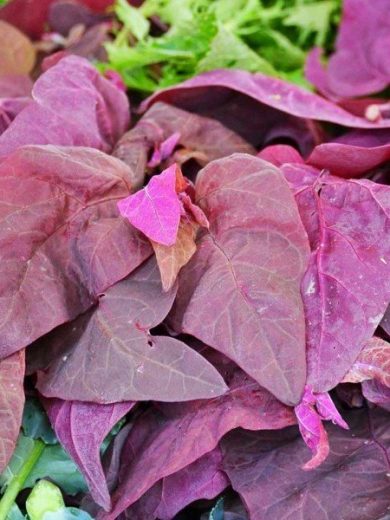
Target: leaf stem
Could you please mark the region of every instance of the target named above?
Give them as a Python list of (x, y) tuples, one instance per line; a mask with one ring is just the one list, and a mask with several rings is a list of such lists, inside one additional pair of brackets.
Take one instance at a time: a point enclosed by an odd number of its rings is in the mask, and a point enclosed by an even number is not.
[(21, 490), (27, 478), (40, 457), (45, 447), (44, 441), (36, 440), (33, 448), (30, 454), (17, 474), (13, 477), (0, 501), (0, 520), (6, 520), (9, 512), (13, 505), (17, 496)]

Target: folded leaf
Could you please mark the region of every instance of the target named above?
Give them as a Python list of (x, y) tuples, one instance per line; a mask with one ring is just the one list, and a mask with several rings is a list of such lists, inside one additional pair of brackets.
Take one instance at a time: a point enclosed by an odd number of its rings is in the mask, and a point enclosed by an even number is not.
[(390, 388), (375, 380), (368, 381), (364, 381), (362, 384), (362, 389), (364, 397), (369, 401), (381, 407), (390, 412)]
[(390, 387), (390, 343), (378, 337), (373, 337), (365, 344), (358, 357), (349, 371), (343, 378), (343, 382), (358, 383), (367, 380), (374, 379), (386, 386)]
[(120, 419), (135, 405), (131, 402), (109, 405), (101, 405), (52, 399), (44, 399), (44, 404), (54, 430), (63, 447), (69, 454), (77, 465), (84, 476), (95, 501), (105, 509), (109, 510), (111, 506), (111, 501), (104, 473), (100, 460), (100, 448), (103, 441), (106, 436)]
[[(390, 119), (385, 119), (375, 122), (371, 122), (362, 117), (355, 116), (333, 103), (317, 95), (298, 86), (279, 79), (266, 76), (260, 73), (252, 74), (248, 72), (239, 70), (215, 70), (201, 74), (178, 85), (160, 91), (150, 97), (143, 104), (141, 108), (145, 109), (157, 101), (170, 102), (181, 108), (191, 110), (198, 103), (203, 113), (214, 104), (226, 103), (228, 97), (230, 106), (232, 102), (232, 93), (241, 93), (253, 99), (258, 103), (299, 118), (324, 121), (354, 128), (390, 128)], [(351, 65), (356, 66), (355, 61), (350, 59)]]
[(145, 170), (148, 160), (148, 155), (150, 151), (157, 148), (168, 139), (178, 135), (178, 144), (186, 149), (194, 152), (198, 161), (202, 166), (212, 160), (237, 152), (256, 153), (249, 143), (217, 121), (188, 112), (164, 103), (156, 103), (146, 112), (137, 124), (120, 139), (115, 148), (113, 154), (125, 162), (131, 169), (133, 173), (133, 184), (137, 187), (142, 186), (145, 175)]
[(129, 107), (126, 95), (114, 85), (99, 74), (95, 68), (85, 59), (75, 56), (67, 56), (40, 76), (34, 85), (32, 92), (33, 101), (16, 117), (12, 124), (0, 137), (0, 157), (4, 157), (23, 145), (34, 144), (68, 145), (93, 147), (105, 151), (110, 151), (115, 143), (124, 132), (129, 124)]
[(170, 309), (177, 289), (163, 293), (156, 263), (153, 258), (132, 275), (110, 288), (100, 299), (98, 307), (58, 330), (49, 337), (43, 347), (57, 353), (47, 372), (38, 374), (38, 388), (45, 397), (56, 397), (67, 400), (79, 400), (106, 403), (135, 400), (184, 401), (193, 399), (214, 397), (225, 392), (226, 386), (221, 376), (203, 357), (179, 340), (165, 336), (151, 336), (148, 331), (163, 320)]
[(196, 236), (197, 226), (190, 222), (181, 222), (179, 226), (178, 232), (175, 244), (171, 246), (165, 246), (152, 241), (152, 246), (154, 250), (161, 277), (163, 289), (166, 291), (172, 288), (176, 280), (178, 274), (181, 268), (186, 265), (196, 251), (195, 236)]
[(307, 239), (292, 195), (280, 171), (271, 165), (257, 158), (242, 154), (235, 154), (228, 158), (210, 163), (198, 176), (196, 184), (197, 203), (209, 218), (210, 230), (202, 232), (197, 244), (197, 251), (179, 275), (179, 291), (171, 316), (171, 324), (176, 331), (191, 334), (231, 358), (252, 377), (284, 403), (295, 406), (300, 400), (306, 377), (305, 340), (305, 327), (300, 285), (307, 266), (309, 251)]
[(123, 511), (136, 501), (158, 481), (181, 470), (215, 448), (223, 435), (229, 431), (240, 426), (249, 429), (274, 429), (283, 428), (295, 422), (292, 410), (278, 401), (269, 393), (231, 364), (219, 365), (229, 379), (230, 391), (220, 397), (206, 401), (193, 401), (188, 403), (160, 405), (145, 412), (137, 421), (130, 433), (122, 453), (122, 466), (120, 474), (120, 483), (113, 495), (113, 509), (109, 514), (102, 512), (96, 517), (100, 520), (114, 520)]
[(129, 193), (128, 171), (123, 163), (96, 150), (83, 148), (60, 148), (52, 146), (30, 146), (19, 149), (0, 164), (0, 246), (1, 291), (0, 308), (2, 319), (0, 330), (0, 358), (5, 357), (29, 344), (58, 325), (72, 319), (92, 306), (103, 291), (137, 267), (150, 253), (150, 247), (135, 229), (119, 216), (116, 203)]
[(5, 469), (14, 451), (19, 434), (22, 418), (23, 408), (25, 399), (23, 383), (24, 379), (25, 357), (23, 350), (5, 359), (0, 362), (0, 473)]
[(277, 518), (303, 518), (312, 519), (343, 518), (343, 520), (356, 520), (356, 518), (384, 518), (388, 513), (388, 496), (390, 491), (389, 468), (390, 435), (388, 426), (389, 414), (377, 411), (358, 410), (349, 413), (348, 421), (352, 426), (351, 433), (331, 425), (328, 428), (331, 441), (331, 451), (326, 462), (315, 470), (307, 472), (299, 469), (306, 456), (306, 448), (301, 439), (297, 438), (294, 430), (286, 429), (279, 432), (259, 432), (255, 433), (240, 431), (230, 433), (221, 443), (224, 454), (223, 470), (227, 473), (234, 489), (241, 495), (251, 520), (273, 520)]
[(336, 386), (350, 369), (366, 343), (373, 336), (390, 300), (390, 242), (387, 237), (390, 224), (390, 188), (367, 180), (345, 180), (323, 174), (313, 168), (297, 165), (284, 165), (283, 170), (295, 192), (300, 213), (311, 243), (312, 254), (310, 264), (303, 281), (302, 290), (305, 304), (307, 331), (308, 382), (316, 393), (326, 392)]
[(118, 207), (122, 216), (128, 219), (133, 226), (141, 231), (151, 240), (165, 246), (172, 246), (176, 241), (180, 218), (180, 203), (175, 189), (176, 183), (176, 165), (174, 164), (160, 174), (153, 176), (146, 187), (134, 194), (129, 196), (118, 203)]

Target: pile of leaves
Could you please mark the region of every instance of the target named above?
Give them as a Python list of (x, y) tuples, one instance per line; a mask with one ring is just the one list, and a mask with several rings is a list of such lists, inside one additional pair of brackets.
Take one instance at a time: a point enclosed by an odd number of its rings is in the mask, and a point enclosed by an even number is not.
[[(319, 61), (321, 49), (313, 49), (305, 68), (321, 96), (281, 79), (242, 70), (222, 69), (209, 71), (152, 95), (131, 110), (123, 79), (114, 71), (99, 72), (94, 65), (109, 30), (105, 2), (43, 2), (33, 17), (14, 19), (21, 0), (13, 0), (0, 10), (0, 36), (5, 49), (0, 58), (0, 486), (0, 520), (126, 519), (147, 520), (272, 520), (278, 518), (386, 520), (390, 510), (390, 115), (387, 93), (390, 71), (381, 43), (390, 26), (385, 3), (359, 0), (359, 16), (353, 16), (356, 0), (346, 0), (335, 50), (326, 66)], [(363, 64), (351, 75), (339, 64), (353, 56)], [(64, 32), (43, 32), (49, 23)], [(153, 2), (160, 9), (168, 9), (170, 2)]]

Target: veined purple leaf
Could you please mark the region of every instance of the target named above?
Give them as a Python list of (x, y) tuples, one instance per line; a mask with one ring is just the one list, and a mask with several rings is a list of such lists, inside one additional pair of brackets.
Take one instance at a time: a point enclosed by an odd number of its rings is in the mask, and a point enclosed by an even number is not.
[(111, 501), (107, 484), (100, 459), (100, 448), (104, 439), (119, 420), (131, 410), (135, 403), (131, 402), (118, 403), (107, 405), (103, 405), (73, 401), (64, 401), (57, 399), (44, 399), (43, 403), (57, 437), (64, 448), (78, 466), (84, 476), (95, 501), (106, 510), (110, 509)]
[(223, 372), (228, 374), (230, 391), (220, 397), (206, 401), (193, 401), (188, 403), (162, 404), (145, 412), (137, 421), (130, 433), (127, 442), (123, 448), (122, 467), (120, 474), (120, 483), (113, 495), (113, 509), (109, 514), (102, 512), (97, 516), (99, 520), (114, 520), (123, 511), (135, 502), (160, 480), (181, 470), (215, 448), (223, 435), (229, 431), (240, 426), (249, 429), (277, 429), (293, 424), (295, 418), (292, 410), (281, 403), (240, 370), (229, 365), (224, 366)]
[(29, 344), (55, 327), (74, 318), (92, 306), (103, 291), (120, 279), (126, 276), (151, 254), (151, 247), (131, 225), (119, 216), (116, 203), (129, 193), (128, 170), (122, 162), (94, 149), (46, 146), (29, 146), (20, 149), (7, 157), (0, 165), (0, 246), (1, 291), (0, 308), (2, 318), (0, 328), (0, 358), (4, 358)]
[(345, 180), (322, 174), (311, 167), (298, 165), (284, 165), (283, 170), (295, 193), (302, 220), (308, 234), (312, 251), (310, 264), (303, 281), (302, 288), (306, 313), (307, 335), (308, 382), (316, 393), (326, 392), (337, 385), (352, 366), (366, 342), (373, 336), (390, 300), (390, 243), (388, 239), (390, 226), (390, 188), (367, 180)]
[(0, 137), (0, 157), (4, 157), (24, 145), (36, 144), (41, 145), (45, 144), (93, 147), (105, 151), (110, 151), (115, 143), (124, 132), (129, 124), (129, 108), (126, 95), (99, 74), (97, 70), (85, 59), (75, 56), (69, 56), (60, 60), (58, 64), (52, 67), (39, 78), (34, 85), (32, 92), (33, 101), (19, 113), (7, 130)]
[(362, 384), (362, 389), (364, 397), (369, 401), (381, 407), (390, 412), (390, 387), (384, 385), (376, 380), (371, 380), (369, 381), (364, 381)]
[(332, 518), (341, 518), (345, 520), (367, 519), (382, 518), (388, 514), (388, 497), (390, 492), (389, 465), (390, 443), (389, 414), (375, 410), (369, 411), (365, 409), (349, 412), (348, 422), (351, 426), (351, 432), (340, 429), (336, 426), (328, 425), (329, 436), (332, 440), (329, 457), (320, 467), (312, 471), (304, 471), (299, 469), (307, 456), (307, 449), (302, 440), (296, 437), (295, 430), (287, 429), (276, 432), (233, 432), (224, 438), (221, 443), (224, 454), (223, 468), (227, 474), (234, 488), (240, 495), (248, 511), (251, 520), (273, 520), (277, 518), (299, 518), (325, 520)]
[(289, 187), (278, 169), (260, 159), (242, 154), (235, 154), (230, 157), (213, 162), (201, 171), (196, 182), (196, 202), (205, 213), (210, 223), (210, 229), (199, 236), (196, 253), (179, 274), (179, 291), (171, 316), (171, 324), (175, 330), (191, 334), (231, 358), (259, 383), (286, 404), (295, 405), (300, 401), (306, 379), (305, 328), (300, 286), (307, 264), (309, 253), (307, 238)]
[(57, 355), (46, 372), (39, 373), (37, 386), (44, 396), (72, 400), (91, 401), (97, 403), (113, 403), (121, 401), (138, 400), (180, 401), (214, 397), (223, 394), (227, 388), (221, 376), (202, 356), (179, 340), (166, 336), (151, 336), (148, 331), (162, 322), (171, 307), (176, 293), (176, 287), (163, 293), (156, 261), (152, 258), (129, 277), (110, 288), (100, 299), (97, 308), (53, 332), (40, 347), (49, 349)]
[(174, 164), (160, 174), (153, 176), (146, 187), (134, 194), (129, 196), (118, 203), (118, 207), (122, 216), (128, 219), (133, 226), (143, 232), (150, 240), (166, 246), (171, 246), (175, 243), (179, 226), (181, 211), (180, 203), (175, 189), (176, 181), (176, 165)]

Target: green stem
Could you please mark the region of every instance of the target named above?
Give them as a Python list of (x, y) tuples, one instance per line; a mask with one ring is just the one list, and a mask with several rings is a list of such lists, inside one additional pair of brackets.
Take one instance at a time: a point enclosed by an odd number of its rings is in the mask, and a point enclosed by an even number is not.
[(33, 448), (30, 454), (17, 474), (12, 479), (0, 501), (0, 520), (6, 520), (9, 512), (13, 505), (17, 496), (21, 490), (27, 478), (40, 457), (46, 445), (40, 440), (36, 440)]

